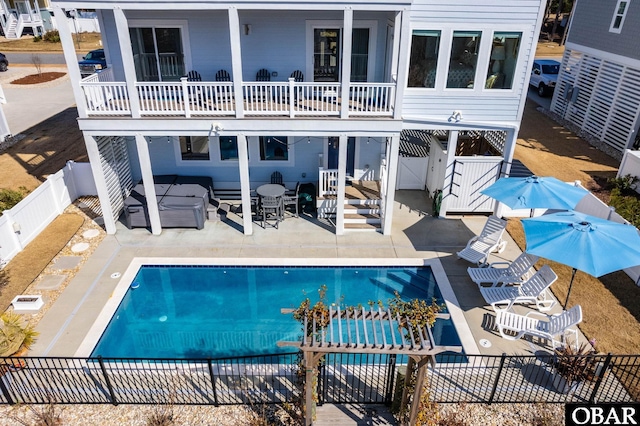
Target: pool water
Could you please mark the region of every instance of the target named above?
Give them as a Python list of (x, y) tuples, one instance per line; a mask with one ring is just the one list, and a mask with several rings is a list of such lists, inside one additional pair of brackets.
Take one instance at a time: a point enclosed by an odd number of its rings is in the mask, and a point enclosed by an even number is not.
[[(281, 314), (281, 308), (296, 308), (308, 296), (313, 304), (319, 299), (318, 290), (325, 284), (327, 288), (326, 302), (346, 306), (367, 306), (368, 301), (389, 301), (396, 290), (404, 300), (419, 298), (429, 301), (433, 298), (442, 303), (442, 297), (429, 267), (234, 267), (209, 266), (142, 266), (141, 267), (91, 355), (112, 358), (179, 358), (196, 359), (281, 353), (295, 351), (292, 347), (278, 348), (276, 341), (299, 341), (301, 337), (301, 325), (288, 314)], [(451, 320), (438, 319), (433, 331), (436, 344), (457, 346), (461, 343)]]

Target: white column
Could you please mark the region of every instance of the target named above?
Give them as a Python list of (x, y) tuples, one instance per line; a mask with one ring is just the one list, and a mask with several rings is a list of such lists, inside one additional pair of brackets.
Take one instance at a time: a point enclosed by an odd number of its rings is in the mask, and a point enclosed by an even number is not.
[(65, 60), (67, 64), (67, 69), (72, 89), (76, 102), (79, 118), (87, 118), (87, 105), (83, 90), (80, 85), (81, 75), (73, 40), (65, 12), (60, 6), (54, 3), (53, 6), (54, 14), (57, 24)]
[(442, 217), (446, 217), (448, 205), (452, 195), (450, 195), (452, 181), (454, 178), (453, 171), (455, 156), (458, 140), (459, 131), (449, 131), (449, 139), (447, 147), (445, 180), (443, 187), (442, 201), (439, 216)]
[(391, 137), (391, 143), (387, 159), (387, 178), (385, 199), (384, 208), (384, 221), (382, 230), (384, 235), (391, 235), (396, 186), (398, 164), (400, 135), (399, 134)]
[(131, 42), (127, 20), (123, 10), (118, 5), (113, 10), (117, 34), (121, 55), (125, 78), (132, 118), (140, 118), (140, 103), (137, 90), (135, 84), (137, 77), (136, 77), (133, 53), (131, 46)]
[(348, 136), (343, 134), (339, 138), (338, 176), (338, 183), (336, 205), (336, 235), (343, 235), (344, 233), (345, 188), (346, 176), (347, 154)]
[(347, 7), (344, 12), (343, 32), (342, 49), (341, 78), (341, 118), (348, 118), (349, 100), (349, 92), (351, 69), (352, 43), (353, 23), (353, 10), (349, 7)]
[(504, 160), (502, 165), (501, 174), (505, 176), (511, 173), (510, 172), (517, 143), (517, 139), (518, 129), (507, 129), (504, 149), (503, 156)]
[(396, 83), (396, 93), (394, 105), (394, 119), (402, 119), (402, 103), (404, 95), (404, 91), (407, 84), (407, 79), (409, 68), (409, 61), (411, 40), (410, 17), (410, 13), (408, 9), (405, 9), (402, 13), (402, 24), (400, 34), (400, 39), (399, 43), (400, 49), (398, 56), (398, 69)]
[(250, 186), (248, 148), (247, 137), (243, 134), (237, 135), (239, 173), (240, 177), (243, 219), (243, 229), (245, 235), (252, 235), (252, 218)]
[(140, 134), (136, 134), (135, 138), (140, 168), (142, 176), (146, 202), (148, 211), (152, 235), (160, 235), (162, 231), (159, 214), (159, 209), (155, 189), (148, 144), (146, 138)]
[(396, 12), (394, 19), (394, 29), (392, 49), (391, 66), (391, 74), (392, 82), (397, 82), (398, 66), (398, 59), (399, 55), (401, 34), (402, 18), (402, 12)]
[(241, 48), (240, 29), (238, 10), (234, 7), (230, 7), (228, 11), (229, 19), (229, 25), (231, 49), (232, 67), (232, 76), (235, 95), (235, 100), (236, 118), (244, 118), (244, 113), (243, 95), (242, 84), (243, 80), (242, 71)]
[(93, 136), (89, 136), (85, 134), (84, 138), (88, 156), (100, 203), (103, 214), (104, 223), (107, 234), (116, 234), (116, 220), (109, 196), (108, 192), (108, 188), (103, 170), (101, 166), (101, 161), (98, 146)]
[[(514, 154), (517, 143), (517, 137), (518, 131), (515, 129), (507, 129), (503, 155), (503, 160), (499, 178), (503, 176), (508, 176), (510, 172), (513, 161)], [(496, 201), (495, 206), (494, 212), (498, 217), (502, 217), (505, 207), (503, 204)], [(534, 212), (532, 209), (532, 215)]]

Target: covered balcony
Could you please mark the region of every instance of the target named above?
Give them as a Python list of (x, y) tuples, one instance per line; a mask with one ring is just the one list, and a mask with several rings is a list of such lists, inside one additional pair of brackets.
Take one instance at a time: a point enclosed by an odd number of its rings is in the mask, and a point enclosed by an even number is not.
[[(409, 13), (399, 4), (370, 5), (371, 10), (356, 10), (345, 8), (321, 10), (241, 10), (234, 8), (196, 11), (138, 10), (106, 9), (100, 11), (104, 24), (103, 38), (109, 66), (102, 72), (77, 81), (77, 94), (85, 117), (220, 117), (233, 118), (256, 117), (335, 117), (339, 118), (364, 117), (399, 118), (399, 88), (406, 85), (397, 78), (407, 74), (398, 69), (408, 49), (400, 43), (401, 35), (409, 36)], [(66, 42), (65, 50), (73, 49), (72, 43)]]
[[(395, 103), (395, 83), (348, 83), (348, 99), (344, 103), (340, 83), (310, 82), (297, 82), (292, 78), (285, 82), (241, 82), (241, 96), (237, 96), (233, 82), (189, 81), (187, 77), (182, 77), (178, 82), (134, 82), (140, 116), (209, 117), (218, 116), (233, 117), (238, 115), (238, 102), (242, 108), (243, 116), (278, 116), (282, 117), (341, 116), (344, 107), (348, 117), (366, 116), (392, 117)], [(112, 69), (108, 68), (98, 74), (94, 74), (84, 79), (79, 83), (87, 104), (87, 115), (92, 116), (132, 116), (131, 97), (126, 82), (114, 81)]]

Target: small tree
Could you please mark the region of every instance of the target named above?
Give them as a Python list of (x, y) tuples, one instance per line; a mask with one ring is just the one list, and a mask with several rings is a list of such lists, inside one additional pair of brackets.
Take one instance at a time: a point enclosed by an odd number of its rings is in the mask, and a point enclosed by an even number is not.
[(39, 54), (35, 53), (31, 55), (31, 59), (32, 63), (36, 69), (38, 76), (42, 76), (42, 59)]

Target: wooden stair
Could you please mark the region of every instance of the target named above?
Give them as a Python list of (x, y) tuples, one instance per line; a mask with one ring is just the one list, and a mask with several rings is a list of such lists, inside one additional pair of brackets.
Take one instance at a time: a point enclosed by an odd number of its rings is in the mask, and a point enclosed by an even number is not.
[[(344, 226), (346, 231), (379, 231), (381, 228), (381, 220), (379, 186), (378, 181), (353, 181), (350, 185), (346, 186), (345, 191)], [(328, 215), (335, 217), (335, 209), (332, 213), (328, 211)], [(332, 195), (325, 198), (327, 199), (336, 199), (337, 197)]]

